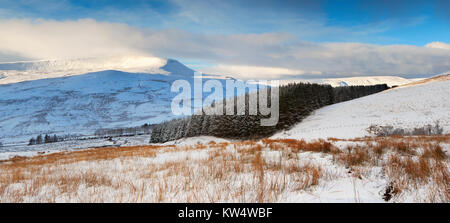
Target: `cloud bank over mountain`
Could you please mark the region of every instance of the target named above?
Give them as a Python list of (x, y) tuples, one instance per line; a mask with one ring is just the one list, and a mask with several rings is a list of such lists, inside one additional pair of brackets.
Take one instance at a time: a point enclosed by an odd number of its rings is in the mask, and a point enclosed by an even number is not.
[(426, 47), (431, 48), (441, 49), (445, 49), (450, 50), (450, 44), (448, 44), (441, 42), (434, 42), (427, 44)]
[(196, 33), (179, 29), (163, 29), (139, 28), (122, 23), (102, 22), (90, 19), (63, 21), (35, 19), (9, 19), (0, 21), (0, 57), (4, 62), (11, 58), (40, 59), (95, 57), (122, 55), (149, 55), (172, 58), (185, 58), (205, 61), (212, 65), (201, 69), (201, 71), (220, 74), (235, 75), (241, 78), (273, 78), (308, 75), (320, 77), (333, 76), (354, 76), (397, 75), (405, 77), (412, 77), (442, 73), (450, 70), (450, 44), (441, 42), (433, 42), (424, 46), (404, 45), (381, 45), (350, 42), (323, 42), (319, 43), (304, 41), (291, 34), (278, 32), (251, 34), (218, 34)]

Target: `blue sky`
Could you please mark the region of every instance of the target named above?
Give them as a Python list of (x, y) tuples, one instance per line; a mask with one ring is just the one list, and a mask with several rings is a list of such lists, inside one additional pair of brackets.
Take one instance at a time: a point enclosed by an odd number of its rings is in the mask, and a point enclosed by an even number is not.
[[(134, 39), (130, 37), (119, 37), (127, 44), (118, 44), (117, 51), (140, 51), (161, 57), (173, 57), (192, 64), (196, 68), (215, 65), (232, 66), (284, 68), (302, 74), (353, 75), (369, 72), (374, 75), (384, 75), (389, 68), (352, 71), (350, 67), (334, 72), (330, 70), (321, 70), (319, 65), (313, 66), (303, 65), (295, 66), (296, 60), (309, 61), (313, 63), (325, 63), (316, 57), (304, 58), (309, 48), (313, 54), (330, 55), (339, 49), (371, 51), (364, 55), (375, 55), (375, 59), (386, 56), (384, 52), (390, 52), (389, 63), (392, 63), (392, 54), (401, 54), (402, 47), (396, 50), (389, 48), (400, 45), (429, 57), (430, 52), (419, 49), (428, 46), (446, 48), (450, 40), (450, 1), (444, 0), (429, 1), (409, 0), (342, 0), (338, 1), (304, 0), (291, 1), (249, 0), (244, 1), (230, 0), (226, 1), (174, 0), (164, 1), (128, 0), (65, 0), (61, 1), (53, 0), (42, 1), (26, 0), (0, 0), (0, 22), (10, 29), (13, 23), (17, 27), (22, 25), (39, 38), (43, 38), (42, 27), (52, 24), (58, 27), (67, 27), (72, 25), (81, 30), (83, 25), (87, 27), (103, 27), (105, 31), (95, 35), (110, 35), (107, 27), (116, 26), (126, 29)], [(26, 50), (0, 46), (0, 60), (21, 58), (42, 59)], [(420, 71), (435, 73), (450, 68), (445, 64), (432, 64), (433, 69)], [(401, 75), (422, 75), (400, 67), (393, 73)], [(239, 57), (238, 53), (225, 52), (229, 49), (241, 49), (246, 50), (242, 54), (250, 58)], [(439, 59), (446, 59), (447, 52), (437, 51), (431, 54)], [(60, 57), (58, 50), (50, 50), (41, 56)], [(157, 47), (154, 41), (164, 38), (165, 47)], [(389, 62), (376, 61), (382, 68)], [(331, 66), (339, 63), (336, 61), (324, 61)], [(105, 42), (119, 42), (107, 36)], [(169, 40), (180, 47), (167, 46)], [(260, 59), (258, 53), (264, 53), (270, 55)], [(220, 72), (216, 67), (206, 71)], [(201, 49), (201, 45), (217, 51)], [(144, 43), (146, 36), (153, 41)], [(260, 42), (253, 42), (248, 39), (255, 39)], [(42, 45), (48, 39), (42, 39)], [(76, 57), (83, 56), (77, 52)], [(357, 67), (364, 64), (351, 65)], [(254, 57), (250, 51), (255, 51)], [(216, 38), (219, 43), (214, 44)], [(428, 62), (424, 60), (422, 66)]]
[[(450, 37), (450, 16), (446, 14), (450, 11), (450, 2), (443, 0), (438, 1), (406, 0), (350, 0), (328, 1), (313, 0), (281, 1), (256, 0), (236, 1), (176, 1), (142, 0), (69, 0), (62, 1), (2, 0), (2, 18), (38, 18), (53, 19), (61, 21), (88, 18), (92, 18), (98, 21), (119, 22), (139, 27), (161, 29), (176, 28), (194, 32), (227, 34), (244, 33), (286, 32), (308, 41), (324, 42), (343, 41), (352, 41), (381, 44), (405, 44), (422, 45), (435, 41), (448, 41)], [(329, 35), (330, 33), (313, 32), (308, 30), (317, 26), (325, 30), (342, 30), (340, 35)]]

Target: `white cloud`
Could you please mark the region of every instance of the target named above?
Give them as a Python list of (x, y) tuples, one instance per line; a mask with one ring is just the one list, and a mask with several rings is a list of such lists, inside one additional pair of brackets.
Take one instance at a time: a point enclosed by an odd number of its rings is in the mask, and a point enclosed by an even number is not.
[(450, 44), (444, 43), (431, 43), (423, 47), (407, 45), (391, 45), (385, 46), (357, 43), (315, 43), (302, 41), (289, 34), (279, 33), (225, 35), (200, 34), (174, 29), (157, 30), (153, 29), (141, 29), (118, 23), (99, 22), (89, 19), (71, 21), (33, 20), (0, 20), (0, 58), (4, 59), (6, 55), (18, 58), (44, 59), (55, 58), (72, 58), (134, 54), (148, 54), (162, 57), (183, 58), (205, 62), (218, 65), (202, 70), (210, 72), (229, 74), (240, 74), (239, 77), (253, 78), (258, 77), (265, 79), (279, 77), (283, 75), (291, 76), (296, 75), (350, 76), (395, 75), (408, 76), (437, 74), (450, 70), (450, 51), (444, 50)]
[(143, 37), (140, 31), (123, 24), (111, 23), (103, 23), (88, 19), (62, 22), (47, 20), (37, 20), (33, 21), (27, 20), (8, 20), (0, 21), (0, 52), (3, 52), (33, 59), (66, 58), (92, 57), (109, 55), (145, 53), (139, 47), (142, 43)]
[(425, 45), (425, 47), (430, 48), (442, 49), (446, 49), (450, 50), (450, 44), (448, 44), (441, 42), (431, 42), (433, 43), (429, 43)]
[[(295, 75), (300, 75), (305, 74), (305, 71), (299, 70), (289, 69), (277, 67), (257, 66), (228, 65), (218, 64), (218, 65), (208, 68), (201, 70), (202, 72), (207, 73), (218, 73), (231, 76), (238, 78), (253, 79), (260, 79), (266, 77), (274, 78), (278, 78), (282, 77), (286, 75), (290, 76)], [(320, 74), (320, 72), (313, 72), (316, 74)]]

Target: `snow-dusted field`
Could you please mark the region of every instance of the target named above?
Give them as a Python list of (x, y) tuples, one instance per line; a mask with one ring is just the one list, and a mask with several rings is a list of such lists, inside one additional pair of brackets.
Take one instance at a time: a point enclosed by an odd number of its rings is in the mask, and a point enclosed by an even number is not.
[(382, 92), (349, 101), (332, 105), (319, 109), (289, 130), (281, 132), (271, 138), (281, 138), (310, 139), (334, 137), (341, 138), (352, 138), (365, 136), (370, 134), (365, 130), (372, 125), (390, 125), (401, 128), (409, 129), (418, 127), (422, 127), (428, 124), (433, 124), (436, 120), (444, 128), (444, 132), (450, 132), (450, 75), (446, 75), (438, 81), (432, 81), (419, 84), (412, 84), (408, 86), (395, 88)]
[(64, 151), (75, 151), (85, 149), (103, 147), (111, 147), (132, 146), (147, 145), (150, 139), (150, 135), (137, 135), (139, 136), (119, 137), (115, 137), (111, 140), (104, 138), (93, 139), (77, 140), (70, 140), (61, 142), (41, 144), (39, 145), (29, 145), (25, 144), (8, 146), (7, 144), (0, 148), (0, 160), (6, 160), (12, 158), (16, 156), (24, 156), (28, 157), (33, 156), (40, 154), (46, 154), (59, 152)]
[(208, 138), (209, 142), (200, 143), (207, 139), (194, 138), (172, 144), (117, 148), (104, 148), (51, 154), (26, 158), (17, 157), (0, 164), (0, 202), (387, 202), (449, 202), (448, 190), (450, 136), (423, 137), (369, 138), (349, 141), (342, 140), (305, 142), (301, 140), (271, 140), (235, 142), (229, 142), (220, 139)]

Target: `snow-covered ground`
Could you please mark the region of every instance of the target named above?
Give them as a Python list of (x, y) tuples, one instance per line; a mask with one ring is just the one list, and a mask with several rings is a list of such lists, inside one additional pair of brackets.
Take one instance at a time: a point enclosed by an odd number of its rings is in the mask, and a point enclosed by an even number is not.
[(150, 139), (150, 135), (136, 135), (138, 136), (120, 137), (115, 137), (110, 140), (107, 138), (90, 139), (76, 140), (69, 140), (61, 142), (40, 144), (40, 145), (30, 145), (25, 144), (13, 145), (3, 145), (0, 149), (0, 160), (7, 160), (16, 156), (29, 157), (38, 155), (43, 154), (47, 154), (60, 152), (65, 151), (75, 151), (85, 149), (95, 148), (102, 147), (112, 147), (135, 146), (148, 145)]
[[(0, 202), (386, 202), (449, 202), (445, 185), (445, 172), (449, 167), (448, 158), (450, 148), (448, 138), (394, 138), (387, 141), (391, 143), (395, 141), (411, 143), (411, 148), (406, 151), (400, 151), (397, 147), (388, 145), (383, 147), (382, 153), (379, 157), (374, 149), (383, 142), (376, 139), (358, 142), (343, 141), (307, 143), (303, 141), (264, 140), (260, 141), (228, 142), (222, 139), (196, 137), (168, 145), (156, 145), (122, 148), (103, 148), (65, 153), (48, 154), (43, 156), (26, 159), (18, 158), (0, 164)], [(426, 148), (432, 149), (443, 148), (446, 158), (423, 155)], [(415, 168), (424, 168), (432, 172), (424, 172), (424, 175), (410, 176), (406, 166), (397, 166), (397, 163)], [(368, 147), (353, 147), (359, 150), (348, 149), (350, 146), (370, 146)], [(200, 140), (206, 144), (196, 144)], [(398, 160), (393, 164), (392, 157)]]
[(450, 75), (444, 75), (437, 81), (424, 81), (402, 87), (395, 88), (382, 92), (345, 102), (332, 105), (319, 109), (289, 130), (278, 133), (271, 138), (282, 138), (309, 139), (335, 137), (340, 138), (352, 138), (365, 136), (370, 134), (365, 130), (372, 125), (391, 125), (395, 127), (409, 129), (417, 127), (422, 127), (428, 124), (433, 124), (436, 120), (444, 128), (444, 132), (449, 133), (450, 129)]
[(211, 136), (200, 136), (196, 137), (192, 137), (184, 138), (160, 144), (161, 145), (168, 145), (185, 146), (189, 146), (198, 145), (207, 144), (211, 142), (217, 143), (232, 142), (232, 140), (225, 139)]

